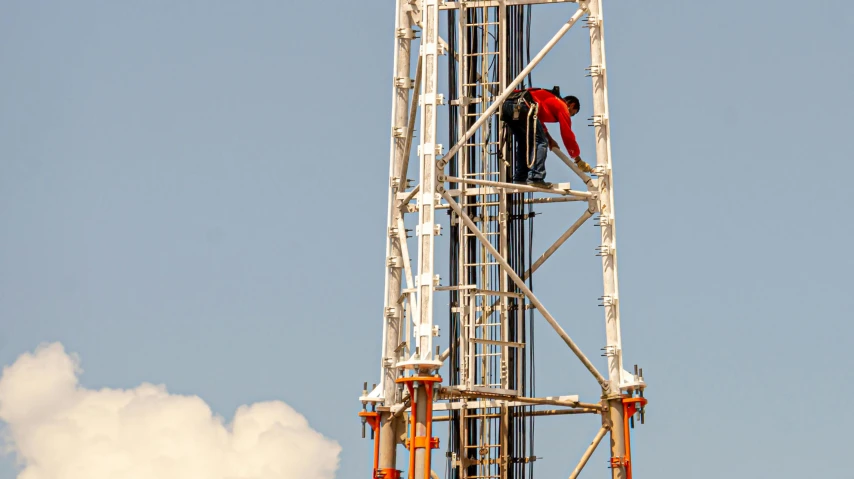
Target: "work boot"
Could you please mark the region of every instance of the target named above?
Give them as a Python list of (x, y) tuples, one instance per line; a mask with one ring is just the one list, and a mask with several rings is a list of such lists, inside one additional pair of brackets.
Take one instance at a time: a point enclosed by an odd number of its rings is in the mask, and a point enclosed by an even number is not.
[(530, 180), (530, 178), (527, 182), (527, 185), (547, 189), (552, 188), (553, 184), (544, 180)]

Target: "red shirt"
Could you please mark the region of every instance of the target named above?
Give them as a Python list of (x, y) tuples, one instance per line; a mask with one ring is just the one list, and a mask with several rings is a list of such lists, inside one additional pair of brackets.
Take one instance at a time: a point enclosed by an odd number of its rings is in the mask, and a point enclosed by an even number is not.
[[(571, 119), (567, 105), (559, 98), (547, 90), (532, 90), (531, 94), (535, 102), (539, 105), (538, 112), (538, 119), (543, 123), (559, 123), (561, 136), (568, 153), (571, 158), (577, 158), (580, 154), (580, 149), (571, 128)], [(548, 132), (547, 128), (543, 124), (544, 130)]]

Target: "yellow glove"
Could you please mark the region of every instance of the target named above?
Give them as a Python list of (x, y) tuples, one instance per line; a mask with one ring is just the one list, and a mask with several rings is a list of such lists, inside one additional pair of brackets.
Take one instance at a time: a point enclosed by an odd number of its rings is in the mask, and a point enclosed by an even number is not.
[(576, 164), (580, 169), (586, 173), (593, 173), (594, 169), (579, 156), (575, 160)]

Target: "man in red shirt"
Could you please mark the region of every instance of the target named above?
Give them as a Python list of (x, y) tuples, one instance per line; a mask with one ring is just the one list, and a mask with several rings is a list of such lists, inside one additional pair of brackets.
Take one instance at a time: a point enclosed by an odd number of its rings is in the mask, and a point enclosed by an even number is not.
[(507, 123), (518, 142), (513, 178), (513, 183), (526, 183), (533, 186), (551, 187), (550, 183), (545, 182), (546, 171), (545, 164), (548, 149), (557, 148), (557, 144), (549, 134), (544, 123), (559, 123), (561, 137), (570, 157), (574, 158), (579, 167), (585, 171), (592, 172), (590, 166), (581, 159), (579, 147), (571, 127), (571, 117), (579, 112), (580, 102), (576, 96), (559, 97), (549, 90), (532, 88), (510, 96), (502, 106), (502, 120)]

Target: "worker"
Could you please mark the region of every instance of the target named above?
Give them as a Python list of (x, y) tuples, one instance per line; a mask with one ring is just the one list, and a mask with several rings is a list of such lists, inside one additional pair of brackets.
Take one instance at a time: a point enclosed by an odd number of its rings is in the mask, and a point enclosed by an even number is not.
[(560, 97), (558, 86), (551, 90), (532, 88), (516, 91), (507, 98), (502, 106), (501, 118), (509, 127), (517, 142), (513, 182), (546, 188), (551, 188), (552, 184), (545, 181), (546, 172), (545, 163), (548, 149), (559, 148), (543, 123), (559, 123), (561, 137), (569, 155), (583, 172), (592, 173), (592, 167), (582, 160), (579, 147), (571, 127), (571, 117), (578, 113), (580, 106), (578, 98), (574, 96)]

